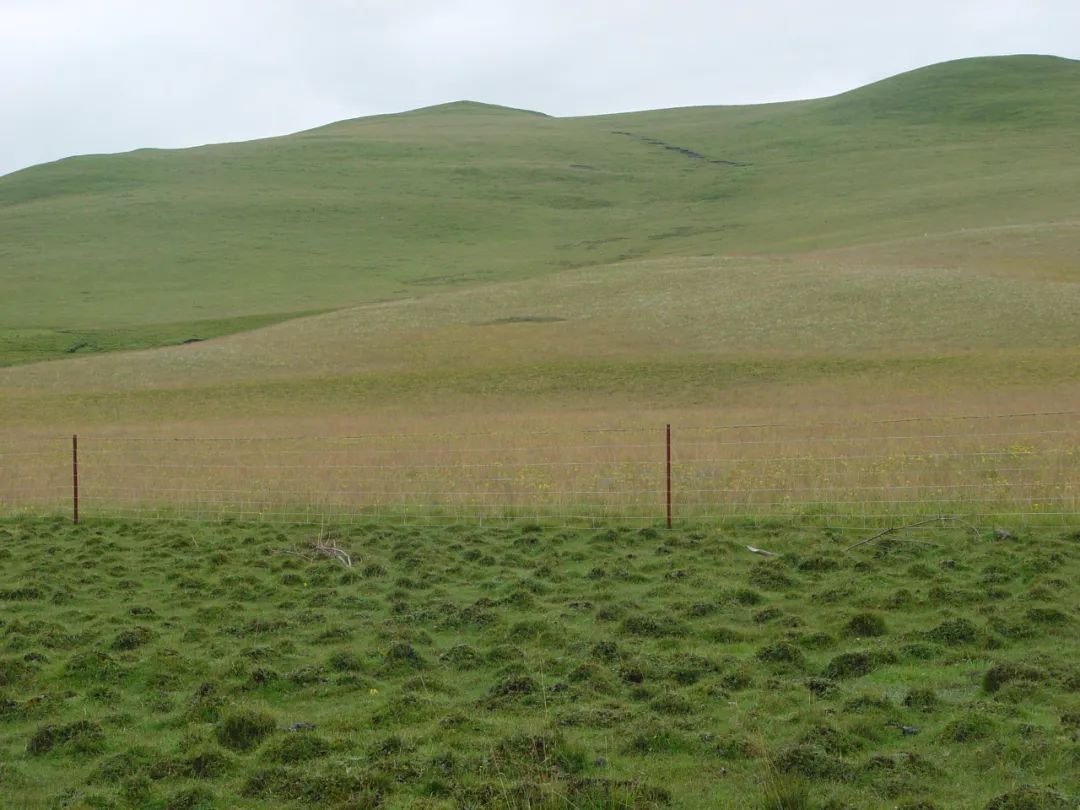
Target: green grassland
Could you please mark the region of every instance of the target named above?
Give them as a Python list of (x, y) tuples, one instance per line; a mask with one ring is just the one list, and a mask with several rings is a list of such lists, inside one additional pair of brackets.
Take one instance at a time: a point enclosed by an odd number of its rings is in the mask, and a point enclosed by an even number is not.
[[(1058, 246), (1044, 261), (1019, 261), (1008, 269), (1023, 282), (1053, 278), (1074, 292), (1080, 195), (1080, 158), (1073, 147), (1080, 127), (1080, 63), (1049, 57), (1000, 57), (936, 65), (829, 99), (747, 107), (709, 107), (566, 119), (466, 102), (401, 114), (352, 120), (285, 137), (235, 144), (71, 158), (0, 177), (0, 249), (4, 286), (0, 302), (0, 364), (60, 357), (80, 341), (84, 351), (167, 345), (194, 333), (198, 321), (236, 332), (301, 311), (355, 306), (388, 299), (426, 299), (443, 292), (533, 278), (581, 267), (616, 269), (631, 259), (790, 253), (927, 239), (946, 253), (972, 229), (1018, 229), (1017, 239), (1052, 230)], [(773, 287), (768, 300), (798, 301)], [(88, 329), (95, 339), (67, 338)]]
[(311, 312), (270, 314), (174, 323), (146, 324), (131, 326), (67, 329), (42, 328), (0, 329), (0, 365), (31, 363), (70, 355), (118, 351), (133, 351), (170, 345), (186, 345), (224, 335), (261, 328), (276, 323), (312, 314)]
[[(0, 524), (0, 796), (5, 807), (124, 808), (416, 807), (619, 808), (958, 808), (1068, 810), (1080, 799), (1079, 535), (1045, 530), (998, 539), (964, 530), (908, 531), (845, 551), (861, 535), (763, 525), (663, 529), (453, 526), (430, 530), (376, 525), (312, 529), (236, 524), (94, 522), (80, 526), (25, 520)], [(314, 552), (319, 538), (351, 553), (352, 568)], [(767, 559), (746, 551), (747, 543), (779, 554)]]
[(620, 401), (623, 405), (681, 407), (705, 405), (772, 386), (765, 399), (790, 403), (795, 389), (826, 382), (839, 392), (850, 386), (876, 388), (883, 397), (899, 398), (898, 392), (993, 391), (993, 411), (1008, 407), (1006, 391), (1040, 392), (1051, 411), (1073, 398), (1080, 380), (1076, 319), (1080, 309), (1080, 284), (1052, 279), (1022, 279), (1011, 273), (982, 273), (963, 267), (920, 267), (917, 263), (888, 265), (888, 255), (865, 260), (847, 251), (831, 255), (643, 260), (358, 307), (288, 321), (257, 331), (150, 352), (109, 354), (0, 370), (0, 414), (8, 424), (60, 424), (77, 415), (77, 424), (254, 418), (368, 409), (407, 402), (410, 409), (476, 410), (482, 401), (528, 401), (532, 406), (556, 410), (570, 403)]

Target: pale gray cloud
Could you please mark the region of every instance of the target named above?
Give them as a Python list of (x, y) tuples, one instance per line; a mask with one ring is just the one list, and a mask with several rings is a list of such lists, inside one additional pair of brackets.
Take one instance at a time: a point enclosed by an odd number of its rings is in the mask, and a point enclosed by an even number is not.
[(1073, 0), (910, 0), (901, 4), (857, 0), (757, 0), (753, 2), (685, 0), (249, 0), (0, 0), (0, 173), (72, 154), (119, 151), (145, 146), (172, 147), (281, 134), (349, 117), (395, 111), (464, 98), (572, 115), (699, 104), (750, 103), (829, 95), (921, 65), (968, 56), (1010, 53), (1045, 53), (1080, 58), (1080, 4)]

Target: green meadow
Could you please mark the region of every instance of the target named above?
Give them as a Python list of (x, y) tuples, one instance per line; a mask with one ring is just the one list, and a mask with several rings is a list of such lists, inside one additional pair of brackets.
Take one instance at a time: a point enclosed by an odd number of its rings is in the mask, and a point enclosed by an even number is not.
[(567, 119), (467, 102), (343, 122), (289, 136), (252, 142), (66, 159), (0, 177), (0, 366), (0, 416), (13, 430), (151, 425), (154, 429), (272, 433), (300, 420), (448, 419), (465, 431), (508, 411), (528, 414), (528, 423), (586, 411), (595, 423), (620, 423), (648, 409), (663, 419), (700, 411), (745, 417), (929, 414), (1060, 410), (1079, 394), (1080, 162), (1074, 146), (1080, 123), (1080, 63), (1033, 56), (975, 59), (932, 66), (828, 99), (744, 107), (705, 107)]
[[(914, 239), (913, 255), (929, 240), (940, 249), (974, 239), (976, 249), (1004, 233), (1012, 245), (976, 272), (981, 277), (1007, 264), (1021, 242), (1051, 230), (1049, 255), (1005, 273), (1038, 293), (1048, 276), (1067, 285), (1075, 284), (1076, 219), (1080, 216), (1080, 163), (1073, 148), (1080, 119), (1080, 64), (1051, 57), (1004, 57), (939, 64), (829, 99), (745, 107), (706, 107), (567, 119), (467, 102), (343, 122), (281, 138), (180, 150), (150, 150), (66, 159), (0, 177), (0, 233), (6, 292), (0, 300), (0, 360), (11, 365), (79, 351), (112, 351), (240, 331), (305, 311), (347, 308), (384, 300), (429, 299), (447, 291), (552, 275), (571, 268), (603, 268), (612, 274), (633, 260), (805, 252)], [(876, 287), (868, 279), (862, 300), (871, 305)], [(786, 302), (774, 289), (767, 298)]]
[[(1069, 810), (1080, 800), (1080, 679), (1077, 621), (1080, 536), (1061, 530), (976, 535), (966, 527), (906, 531), (852, 548), (862, 535), (761, 524), (639, 529), (532, 525), (414, 529), (379, 524), (299, 529), (265, 524), (95, 521), (81, 526), (26, 520), (0, 524), (0, 793), (5, 807), (138, 808), (814, 808)], [(318, 552), (319, 543), (348, 554), (348, 562)], [(748, 544), (777, 556), (753, 555)]]

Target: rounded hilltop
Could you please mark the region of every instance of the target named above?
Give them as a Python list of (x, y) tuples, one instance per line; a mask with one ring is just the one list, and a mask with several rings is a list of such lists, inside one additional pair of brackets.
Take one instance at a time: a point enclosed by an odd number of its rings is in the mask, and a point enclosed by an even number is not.
[(1015, 55), (968, 58), (931, 65), (894, 76), (821, 101), (825, 110), (842, 113), (847, 120), (891, 118), (910, 123), (957, 124), (1036, 123), (1042, 126), (1057, 123), (1075, 125), (1080, 119), (1080, 61), (1053, 56), (1033, 55)]
[(467, 115), (526, 115), (544, 117), (550, 117), (546, 114), (536, 111), (493, 104), (470, 100), (459, 100), (450, 102), (422, 107), (401, 114), (406, 115), (433, 115), (444, 114)]

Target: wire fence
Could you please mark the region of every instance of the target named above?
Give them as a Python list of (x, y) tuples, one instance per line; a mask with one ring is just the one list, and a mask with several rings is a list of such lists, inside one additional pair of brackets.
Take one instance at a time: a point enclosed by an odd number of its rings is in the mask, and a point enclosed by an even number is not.
[(655, 524), (728, 520), (787, 521), (870, 527), (948, 513), (976, 521), (1073, 525), (1080, 511), (1080, 410), (1037, 413), (920, 418), (854, 423), (656, 426), (569, 431), (378, 434), (346, 436), (190, 436), (89, 433), (77, 436), (0, 436), (0, 516), (33, 515), (154, 519), (190, 518), (295, 523), (391, 521), (424, 524), (518, 520)]

